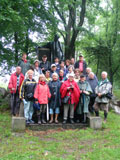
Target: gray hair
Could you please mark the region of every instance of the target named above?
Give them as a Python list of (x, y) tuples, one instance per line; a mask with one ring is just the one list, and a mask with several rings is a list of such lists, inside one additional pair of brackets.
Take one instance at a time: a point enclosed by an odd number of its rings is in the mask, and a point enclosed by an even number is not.
[(58, 78), (58, 74), (57, 73), (53, 73), (52, 76), (53, 78), (53, 76), (57, 76)]
[(94, 75), (92, 76), (96, 75), (92, 72), (90, 72), (89, 75)]
[(101, 75), (104, 74), (105, 74), (107, 78), (108, 73), (105, 71), (104, 70), (101, 74)]

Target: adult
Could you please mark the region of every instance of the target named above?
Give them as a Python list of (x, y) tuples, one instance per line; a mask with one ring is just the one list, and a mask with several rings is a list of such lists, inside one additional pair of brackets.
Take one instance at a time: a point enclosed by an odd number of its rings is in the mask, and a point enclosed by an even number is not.
[(18, 62), (18, 66), (22, 67), (21, 68), (21, 71), (25, 77), (25, 73), (30, 69), (30, 64), (28, 60), (27, 59), (27, 54), (25, 53), (22, 54), (22, 59)]
[(56, 65), (58, 71), (60, 69), (59, 58), (57, 56), (54, 61), (55, 66)]
[(33, 73), (35, 73), (31, 70), (29, 70), (28, 73), (28, 78), (24, 80), (23, 84), (21, 85), (20, 94), (20, 98), (23, 100), (24, 104), (24, 115), (26, 120), (26, 124), (33, 123), (35, 122), (33, 120), (32, 122), (33, 109), (34, 93), (35, 88), (36, 86), (36, 82), (33, 78)]
[(92, 113), (94, 113), (94, 108), (93, 107), (95, 100), (96, 96), (95, 91), (95, 89), (98, 84), (98, 79), (96, 78), (94, 73), (92, 72), (90, 72), (88, 76), (87, 80), (91, 87), (92, 91), (91, 95), (90, 93), (90, 98), (89, 109), (90, 113), (94, 114)]
[(50, 70), (50, 63), (51, 62), (47, 61), (47, 57), (48, 56), (44, 55), (43, 54), (42, 61), (39, 66), (44, 74), (46, 72), (44, 71)]
[(52, 74), (55, 73), (57, 73), (57, 68), (55, 64), (52, 64), (51, 67), (50, 76), (52, 79)]
[(59, 70), (57, 69), (58, 74), (60, 70), (63, 70), (64, 71), (64, 75), (65, 77), (68, 72), (68, 69), (66, 69), (65, 64), (65, 62), (64, 61), (60, 61), (60, 69)]
[(75, 82), (77, 82), (78, 83), (80, 79), (80, 70), (78, 68), (74, 70), (75, 75), (74, 78)]
[(90, 77), (88, 77), (90, 72), (92, 72), (92, 69), (89, 67), (87, 67), (86, 70), (86, 81), (88, 78)]
[(48, 69), (45, 73), (45, 80), (48, 85), (49, 81), (53, 80), (52, 79), (50, 76), (50, 71)]
[(41, 74), (39, 78), (39, 81), (36, 87), (34, 95), (35, 101), (36, 104), (39, 105), (40, 105), (40, 109), (37, 109), (38, 123), (39, 124), (41, 124), (41, 121), (44, 125), (46, 123), (45, 116), (47, 106), (48, 102), (48, 100), (51, 96), (48, 85), (47, 85), (45, 81), (45, 77), (44, 74)]
[(60, 92), (61, 83), (58, 78), (58, 74), (57, 73), (53, 73), (52, 76), (52, 81), (51, 81), (48, 83), (51, 95), (51, 97), (49, 103), (50, 111), (51, 119), (49, 123), (53, 123), (53, 118), (55, 112), (55, 123), (58, 123), (58, 116), (60, 112), (60, 107), (61, 103)]
[(100, 109), (104, 111), (104, 121), (105, 123), (107, 119), (108, 111), (109, 99), (107, 95), (107, 94), (111, 93), (112, 86), (110, 82), (107, 77), (107, 72), (103, 71), (101, 74), (101, 76), (102, 80), (98, 82), (98, 84), (96, 88), (95, 87), (95, 92), (97, 96), (95, 100), (94, 108), (95, 110), (96, 116), (99, 116), (99, 111)]
[(68, 68), (68, 72), (66, 76), (67, 80), (69, 75), (71, 73), (75, 74), (74, 73), (74, 68), (71, 64)]
[(68, 69), (68, 68), (70, 65), (70, 60), (68, 59), (66, 59), (65, 64), (66, 69)]
[(79, 59), (80, 60), (75, 63), (75, 69), (78, 68), (79, 68), (80, 72), (84, 74), (86, 74), (86, 70), (87, 66), (86, 61), (85, 62), (84, 58), (82, 54), (80, 54)]
[(80, 91), (81, 96), (79, 100), (79, 103), (77, 107), (77, 122), (81, 121), (80, 120), (80, 118), (83, 114), (84, 118), (83, 120), (84, 124), (86, 122), (86, 118), (89, 111), (88, 107), (90, 99), (90, 93), (92, 93), (92, 90), (89, 84), (86, 80), (86, 79), (85, 75), (81, 75), (80, 78), (80, 82), (79, 80), (78, 84)]
[(39, 81), (39, 77), (41, 73), (42, 75), (42, 71), (40, 67), (39, 69), (39, 62), (40, 64), (39, 60), (36, 59), (34, 62), (34, 72), (33, 77), (37, 83)]
[(11, 75), (8, 86), (9, 90), (10, 88), (11, 96), (11, 114), (14, 116), (18, 116), (19, 112), (20, 104), (19, 93), (21, 85), (24, 79), (24, 76), (21, 72), (21, 67), (19, 66), (16, 67), (16, 72), (12, 74)]
[(70, 63), (73, 67), (74, 68), (75, 63), (75, 59), (73, 58), (71, 58), (70, 61)]
[[(74, 123), (74, 107), (75, 103), (78, 103), (79, 101), (80, 94), (80, 90), (77, 84), (74, 80), (74, 74), (72, 73), (71, 72), (68, 76), (68, 80), (66, 80), (66, 81), (62, 83), (62, 85), (60, 89), (61, 97), (64, 104), (64, 113), (63, 120), (63, 124), (66, 124), (67, 122), (68, 116), (68, 112), (70, 108), (70, 123)], [(67, 97), (67, 101), (65, 100)]]
[(59, 79), (62, 83), (67, 79), (64, 75), (64, 71), (62, 70), (60, 70), (59, 73)]

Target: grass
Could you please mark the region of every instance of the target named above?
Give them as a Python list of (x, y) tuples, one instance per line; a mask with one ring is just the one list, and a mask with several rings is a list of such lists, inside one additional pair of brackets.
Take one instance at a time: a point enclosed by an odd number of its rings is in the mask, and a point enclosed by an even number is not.
[[(8, 112), (4, 113), (0, 113), (0, 160), (56, 160), (97, 160), (120, 160), (120, 116), (115, 114), (112, 112), (110, 112), (108, 117), (108, 121), (105, 125), (104, 123), (101, 130), (93, 130), (89, 128), (87, 128), (79, 130), (62, 130), (60, 129), (56, 131), (55, 130), (41, 131), (32, 131), (28, 130), (27, 129), (25, 133), (12, 133), (11, 128), (11, 118)], [(102, 118), (103, 117), (103, 113), (101, 113)]]
[(115, 89), (117, 90), (113, 90), (113, 94), (119, 99), (120, 99), (120, 89)]

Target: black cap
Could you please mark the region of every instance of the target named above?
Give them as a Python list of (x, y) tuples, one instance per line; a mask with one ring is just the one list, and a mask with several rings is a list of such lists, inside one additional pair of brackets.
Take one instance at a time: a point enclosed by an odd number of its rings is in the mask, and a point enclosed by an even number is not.
[(86, 75), (82, 74), (81, 73), (80, 78), (84, 78), (85, 76)]

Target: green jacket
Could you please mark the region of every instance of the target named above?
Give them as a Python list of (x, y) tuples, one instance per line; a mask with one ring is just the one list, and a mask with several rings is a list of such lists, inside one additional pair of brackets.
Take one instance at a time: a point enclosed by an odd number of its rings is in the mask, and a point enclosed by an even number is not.
[[(90, 96), (86, 94), (82, 93), (80, 96), (79, 105), (78, 103), (77, 110), (77, 114), (88, 113), (89, 112), (88, 107), (90, 99)], [(86, 81), (82, 82), (80, 81), (79, 80), (78, 85), (81, 91), (82, 90), (90, 92), (88, 93), (91, 94), (92, 92), (92, 90), (90, 84)]]

